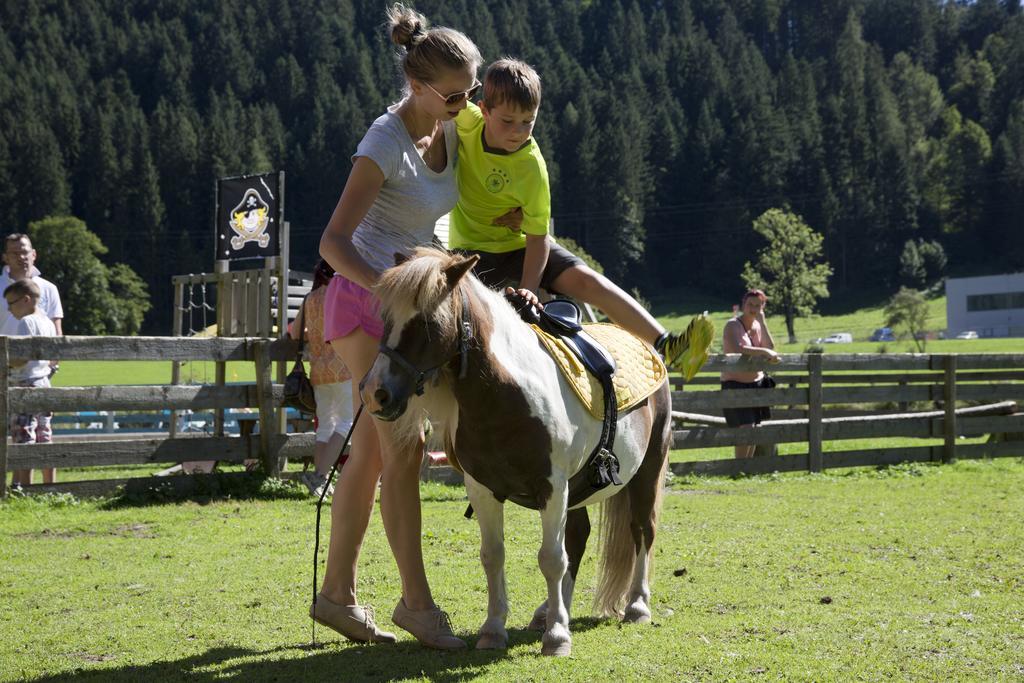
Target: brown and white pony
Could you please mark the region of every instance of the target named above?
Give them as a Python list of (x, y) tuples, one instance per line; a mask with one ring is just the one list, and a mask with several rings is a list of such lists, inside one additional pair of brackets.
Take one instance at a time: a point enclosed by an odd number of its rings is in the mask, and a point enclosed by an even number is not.
[(620, 615), (628, 622), (650, 622), (649, 570), (670, 439), (670, 395), (667, 381), (640, 406), (619, 413), (614, 448), (620, 464), (622, 486), (610, 485), (568, 510), (568, 479), (583, 467), (601, 434), (602, 425), (580, 402), (537, 337), (501, 295), (489, 289), (469, 273), (478, 257), (466, 258), (425, 247), (383, 274), (377, 289), (386, 325), (379, 356), (360, 385), (364, 405), (380, 420), (397, 421), (398, 433), (417, 439), (425, 413), (443, 425), (448, 457), (463, 468), (468, 494), (481, 530), (481, 560), (488, 580), (488, 615), (479, 632), (478, 649), (505, 648), (508, 640), (505, 624), (509, 612), (504, 567), (503, 502), (507, 499), (540, 511), (544, 533), (538, 561), (547, 584), (548, 598), (536, 611), (529, 627), (544, 631), (542, 653), (562, 656), (570, 654), (569, 612), (575, 581), (591, 529), (586, 506), (603, 501), (601, 572), (594, 604), (602, 615)]

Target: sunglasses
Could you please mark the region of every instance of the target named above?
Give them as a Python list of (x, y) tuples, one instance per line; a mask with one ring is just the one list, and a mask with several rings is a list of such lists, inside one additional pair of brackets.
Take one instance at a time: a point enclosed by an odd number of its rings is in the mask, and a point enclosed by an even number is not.
[(482, 85), (478, 80), (469, 90), (455, 92), (447, 95), (443, 95), (435, 89), (428, 83), (423, 83), (433, 92), (444, 101), (445, 105), (454, 105), (459, 103), (465, 99), (472, 99), (479, 91)]

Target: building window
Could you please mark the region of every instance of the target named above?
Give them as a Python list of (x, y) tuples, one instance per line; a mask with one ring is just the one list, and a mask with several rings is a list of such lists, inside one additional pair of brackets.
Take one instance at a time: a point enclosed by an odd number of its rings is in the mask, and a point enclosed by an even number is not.
[(971, 295), (967, 296), (967, 308), (968, 312), (974, 312), (998, 310), (1013, 309), (1024, 309), (1024, 292), (1009, 292), (1005, 293), (1001, 293), (977, 295)]

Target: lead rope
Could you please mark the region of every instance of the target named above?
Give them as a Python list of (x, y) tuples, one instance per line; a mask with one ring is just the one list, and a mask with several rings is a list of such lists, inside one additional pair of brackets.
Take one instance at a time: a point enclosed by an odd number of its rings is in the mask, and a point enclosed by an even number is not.
[[(320, 526), (322, 506), (324, 499), (333, 479), (345, 450), (348, 445), (353, 432), (365, 405), (361, 401), (341, 450), (326, 480), (317, 503), (313, 565), (313, 583), (312, 588), (313, 595), (312, 602), (314, 615), (318, 592), (317, 588), (318, 564), (318, 553), (320, 541)], [(311, 645), (315, 648), (316, 644), (315, 635), (316, 620), (312, 619)]]

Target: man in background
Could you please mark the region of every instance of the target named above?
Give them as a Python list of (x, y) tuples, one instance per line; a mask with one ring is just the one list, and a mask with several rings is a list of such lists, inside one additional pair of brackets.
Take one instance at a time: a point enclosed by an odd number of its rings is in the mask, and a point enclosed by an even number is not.
[[(63, 336), (62, 327), (63, 311), (59, 292), (55, 285), (42, 277), (35, 265), (37, 255), (27, 234), (15, 233), (5, 237), (3, 257), (4, 266), (0, 275), (0, 291), (2, 291), (15, 281), (28, 278), (38, 285), (41, 293), (38, 306), (54, 324), (57, 336)], [(5, 301), (0, 314), (0, 325), (11, 315)]]
[[(64, 315), (58, 288), (51, 282), (42, 277), (35, 265), (37, 254), (28, 235), (21, 233), (12, 233), (5, 238), (3, 256), (4, 267), (0, 273), (0, 292), (4, 291), (14, 283), (20, 280), (28, 279), (37, 285), (39, 292), (36, 304), (39, 312), (52, 321), (55, 331), (55, 336), (62, 336), (62, 320)], [(8, 330), (7, 334), (13, 334), (19, 322), (12, 313), (5, 297), (0, 312), (0, 329)], [(43, 468), (42, 473), (44, 483), (56, 483), (56, 468)], [(31, 470), (27, 470), (20, 482), (16, 472), (15, 483), (31, 484)], [(56, 372), (59, 363), (54, 359), (49, 364), (51, 368), (50, 375)]]

